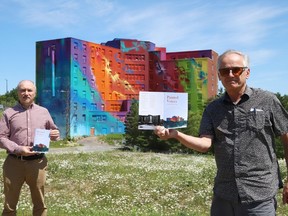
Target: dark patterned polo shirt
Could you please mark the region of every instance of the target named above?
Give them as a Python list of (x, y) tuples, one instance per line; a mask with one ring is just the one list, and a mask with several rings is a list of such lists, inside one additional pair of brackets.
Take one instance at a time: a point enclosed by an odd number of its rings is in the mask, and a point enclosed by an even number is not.
[(275, 196), (282, 183), (275, 151), (275, 136), (279, 136), (288, 132), (288, 114), (274, 94), (264, 90), (246, 87), (246, 90), (238, 104), (233, 104), (230, 99), (227, 93), (222, 97), (210, 103), (204, 111), (200, 129), (200, 135), (213, 135), (213, 141), (217, 171), (214, 184), (214, 194), (224, 199), (237, 202), (248, 203), (267, 200)]

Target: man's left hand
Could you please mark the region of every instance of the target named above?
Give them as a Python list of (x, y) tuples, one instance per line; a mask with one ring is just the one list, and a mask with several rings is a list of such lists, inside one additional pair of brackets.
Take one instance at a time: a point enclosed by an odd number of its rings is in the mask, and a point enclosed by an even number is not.
[(60, 134), (59, 130), (50, 130), (50, 139), (54, 141), (61, 139), (60, 138)]

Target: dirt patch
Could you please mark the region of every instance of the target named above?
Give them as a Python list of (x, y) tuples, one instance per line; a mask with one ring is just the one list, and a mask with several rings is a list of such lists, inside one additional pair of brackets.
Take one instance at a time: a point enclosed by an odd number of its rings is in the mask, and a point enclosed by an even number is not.
[(96, 138), (98, 137), (87, 137), (76, 141), (81, 145), (79, 146), (68, 147), (62, 148), (51, 148), (49, 151), (49, 153), (75, 153), (86, 152), (105, 151), (109, 151), (114, 150), (119, 148), (119, 146), (110, 145), (98, 139)]

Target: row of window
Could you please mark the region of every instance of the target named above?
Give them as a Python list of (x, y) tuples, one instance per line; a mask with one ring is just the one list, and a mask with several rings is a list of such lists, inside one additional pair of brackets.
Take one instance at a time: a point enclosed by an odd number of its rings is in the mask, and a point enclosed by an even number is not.
[[(92, 121), (97, 122), (106, 122), (107, 120), (107, 116), (105, 115), (91, 115), (91, 117)], [(74, 114), (72, 120), (74, 124), (78, 122), (79, 121), (78, 116), (77, 114)], [(82, 121), (85, 121), (83, 122), (87, 121), (87, 117), (86, 114), (83, 114), (82, 117)]]
[[(111, 104), (110, 106), (110, 110), (113, 111), (119, 111), (121, 107), (121, 104)], [(88, 111), (97, 111), (98, 109), (97, 104), (95, 103), (91, 103), (90, 106), (90, 110)], [(79, 104), (76, 102), (74, 102), (73, 105), (73, 110), (76, 111), (78, 110)], [(82, 111), (86, 111), (87, 107), (87, 104), (86, 103), (82, 103), (81, 105)], [(101, 110), (104, 111), (105, 106), (103, 103), (101, 106)]]
[[(105, 55), (107, 51), (108, 54), (111, 58), (113, 55), (113, 51), (107, 47), (108, 49), (108, 51), (103, 46), (102, 48), (99, 44), (99, 46), (95, 46), (93, 45), (89, 47), (90, 46), (86, 46), (88, 45), (84, 43), (80, 43), (82, 44), (82, 51), (83, 53), (87, 53), (88, 48), (90, 48), (90, 52), (92, 57), (94, 57), (100, 54)], [(74, 47), (73, 45), (74, 50), (79, 50), (79, 46), (80, 46), (78, 42), (76, 41), (74, 41)], [(119, 51), (117, 54), (118, 59), (119, 58), (121, 58), (121, 54)]]
[(141, 54), (125, 54), (125, 60), (134, 61), (145, 61), (145, 55)]
[[(73, 94), (72, 97), (75, 98), (79, 96), (78, 94), (78, 90), (74, 89), (76, 90), (73, 90)], [(86, 90), (82, 90), (82, 98), (86, 98), (87, 96), (87, 91)], [(93, 99), (95, 95), (95, 91), (90, 91), (91, 99)]]
[(139, 74), (125, 74), (125, 79), (128, 81), (144, 81), (145, 79), (145, 75)]
[(119, 104), (111, 104), (110, 107), (111, 111), (119, 111), (121, 107), (121, 105)]
[[(105, 105), (103, 104), (101, 104), (101, 106), (102, 107), (97, 107), (97, 104), (95, 103), (91, 103), (90, 106), (90, 110), (88, 111), (94, 111), (99, 110), (99, 108), (103, 111), (105, 109)], [(78, 106), (79, 106), (77, 102), (74, 102), (73, 105), (73, 109), (74, 111), (78, 110)], [(82, 109), (84, 112), (87, 108), (87, 104), (86, 103), (82, 103)]]
[[(73, 83), (76, 87), (78, 84), (85, 86), (87, 85), (87, 81), (86, 77), (84, 77), (82, 78), (82, 82), (79, 81), (81, 80), (77, 77), (73, 77)], [(95, 82), (94, 78), (91, 78), (90, 81), (92, 86), (95, 86)]]
[[(114, 67), (113, 62), (112, 60), (109, 60), (102, 58), (101, 63), (101, 67), (103, 68), (107, 68), (107, 67), (111, 68)], [(91, 66), (96, 64), (95, 59), (96, 58), (92, 57), (91, 56), (90, 61)], [(87, 63), (87, 57), (88, 56), (84, 55), (82, 57), (82, 63), (85, 64)], [(143, 64), (143, 67), (135, 66), (134, 70), (145, 70), (145, 66)], [(79, 58), (77, 53), (74, 53), (74, 58), (73, 56), (74, 61), (75, 61), (79, 62)], [(121, 67), (121, 63), (117, 61), (116, 66), (119, 70)], [(92, 66), (91, 68), (91, 72), (94, 74), (95, 69)], [(86, 74), (86, 68), (84, 65), (83, 69), (83, 73)], [(77, 68), (75, 68), (76, 72), (78, 70), (77, 65), (73, 66)]]
[(136, 71), (143, 71), (144, 73), (145, 69), (145, 65), (143, 64), (126, 64), (125, 66), (127, 71), (131, 70)]

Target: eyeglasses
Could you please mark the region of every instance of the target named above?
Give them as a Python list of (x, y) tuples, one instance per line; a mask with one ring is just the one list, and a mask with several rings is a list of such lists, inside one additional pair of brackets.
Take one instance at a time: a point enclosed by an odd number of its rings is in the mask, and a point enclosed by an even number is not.
[(220, 75), (224, 77), (228, 77), (231, 71), (233, 75), (233, 76), (238, 77), (249, 67), (231, 67), (229, 68), (220, 68), (219, 71)]

